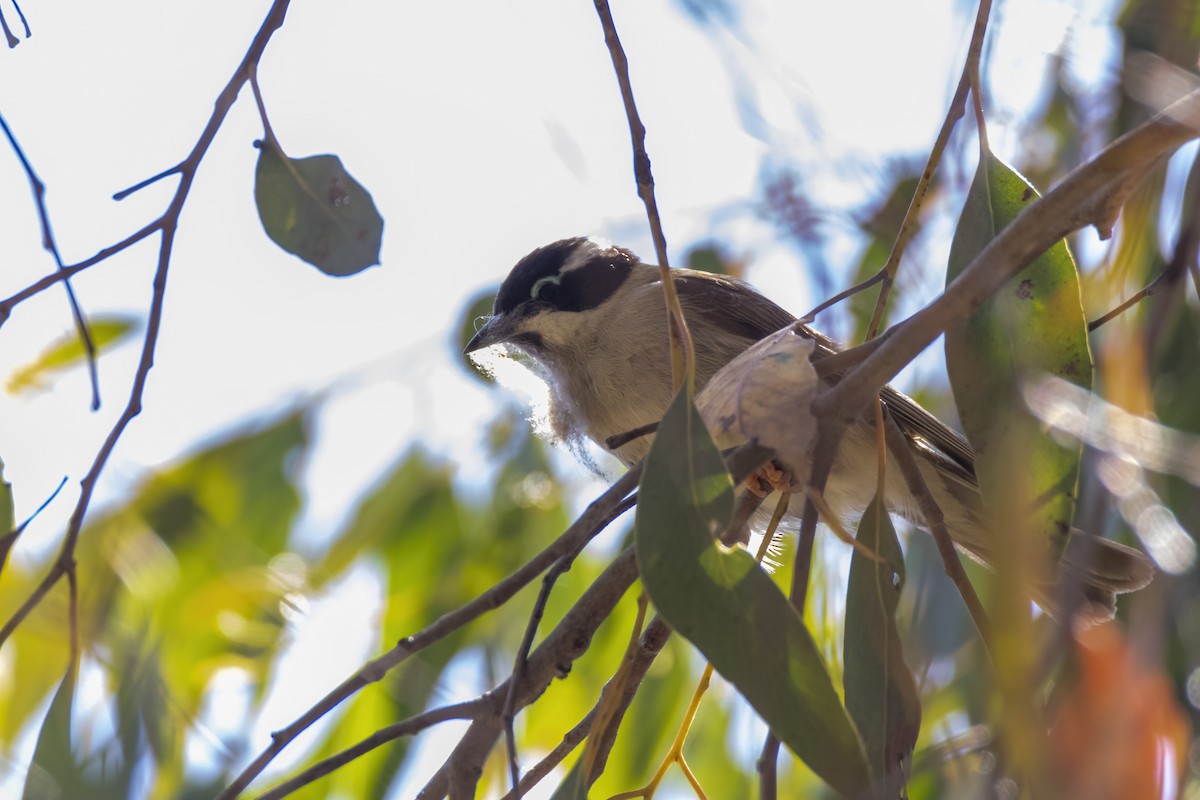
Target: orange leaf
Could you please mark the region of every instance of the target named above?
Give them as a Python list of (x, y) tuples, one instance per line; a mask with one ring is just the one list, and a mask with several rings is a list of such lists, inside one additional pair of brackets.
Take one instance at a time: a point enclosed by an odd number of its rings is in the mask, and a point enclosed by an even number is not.
[(1184, 770), (1190, 734), (1188, 722), (1177, 705), (1170, 680), (1143, 661), (1114, 624), (1104, 624), (1075, 634), (1075, 650), (1079, 671), (1078, 683), (1066, 694), (1056, 712), (1050, 737), (1063, 798), (1130, 800), (1163, 797), (1167, 786), (1178, 786)]

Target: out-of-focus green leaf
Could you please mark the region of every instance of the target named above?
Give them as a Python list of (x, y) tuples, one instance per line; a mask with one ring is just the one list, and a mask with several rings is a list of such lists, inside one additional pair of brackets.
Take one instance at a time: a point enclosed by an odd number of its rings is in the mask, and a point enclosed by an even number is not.
[(744, 266), (728, 255), (722, 247), (717, 244), (704, 244), (692, 248), (686, 253), (685, 262), (688, 269), (722, 275), (741, 276)]
[[(155, 761), (155, 791), (164, 796), (177, 796), (184, 776), (183, 732), (199, 714), (213, 675), (225, 666), (245, 670), (256, 693), (263, 693), (287, 628), (284, 607), (306, 590), (303, 562), (285, 548), (300, 502), (296, 484), (300, 456), (308, 440), (306, 414), (299, 409), (256, 429), (241, 431), (151, 475), (132, 490), (128, 503), (96, 516), (80, 535), (78, 550), (80, 628), (85, 650), (104, 653), (111, 684), (117, 688), (122, 750), (133, 746), (137, 759), (151, 753)], [(66, 639), (65, 601), (49, 606), (41, 624), (41, 636)]]
[(870, 777), (862, 742), (841, 702), (816, 647), (796, 611), (751, 556), (745, 550), (724, 548), (716, 538), (731, 517), (733, 500), (732, 482), (722, 459), (688, 393), (680, 392), (662, 421), (647, 459), (639, 491), (635, 543), (642, 576), (653, 603), (673, 628), (698, 647), (724, 677), (734, 684), (783, 742), (812, 769), (838, 791), (852, 795), (869, 785)]
[(477, 331), (477, 321), (490, 315), (493, 309), (496, 293), (496, 289), (490, 289), (476, 295), (469, 300), (464, 310), (458, 329), (458, 337), (456, 342), (457, 352), (461, 354), (461, 362), (470, 373), (482, 380), (489, 383), (494, 383), (494, 378), (482, 370), (463, 352), (471, 339)]
[(12, 535), (15, 531), (15, 520), (14, 501), (11, 483), (4, 479), (4, 464), (0, 459), (0, 574), (4, 569), (8, 554), (15, 539)]
[(552, 796), (552, 800), (588, 800), (588, 788), (587, 781), (582, 768), (583, 762), (581, 758), (574, 765), (564, 780), (557, 788)]
[[(1026, 528), (1044, 537), (1033, 540), (1060, 552), (1066, 541), (1074, 511), (1082, 446), (1078, 443), (1063, 445), (1048, 435), (1045, 428), (1026, 408), (1022, 399), (1022, 382), (1038, 374), (1049, 373), (1090, 389), (1092, 366), (1076, 268), (1064, 241), (1058, 242), (988, 300), (969, 320), (946, 331), (946, 354), (949, 377), (964, 429), (978, 455), (976, 467), (984, 500), (993, 510), (1024, 515), (1027, 508)], [(958, 224), (950, 254), (947, 283), (957, 277), (994, 237), (1038, 196), (1033, 187), (996, 157), (988, 153), (981, 161)]]
[(843, 681), (846, 706), (863, 738), (869, 760), (878, 780), (884, 781), (886, 796), (897, 796), (910, 769), (913, 751), (920, 727), (921, 709), (914, 679), (904, 659), (895, 614), (905, 579), (903, 555), (889, 517), (877, 495), (862, 516), (857, 533), (857, 540), (886, 560), (880, 563), (855, 550), (852, 557), (846, 596)]
[(330, 275), (340, 277), (352, 275), (379, 263), (383, 221), (369, 192), (350, 175), (335, 155), (321, 155), (298, 159), (290, 158), (267, 141), (260, 141), (255, 186), (255, 198), (261, 221), (268, 236), (282, 248)]
[(38, 736), (32, 760), (27, 775), (21, 800), (50, 800), (54, 798), (83, 797), (91, 795), (87, 788), (82, 765), (75, 759), (71, 739), (71, 722), (76, 681), (76, 669), (72, 665), (63, 678), (52, 700)]
[[(30, 393), (47, 389), (56, 376), (69, 369), (85, 362), (87, 353), (78, 335), (73, 332), (63, 336), (51, 344), (32, 362), (14, 372), (7, 381), (6, 388), (10, 394)], [(140, 320), (130, 315), (95, 316), (88, 320), (88, 326), (97, 355), (111, 349), (136, 333), (140, 326)]]

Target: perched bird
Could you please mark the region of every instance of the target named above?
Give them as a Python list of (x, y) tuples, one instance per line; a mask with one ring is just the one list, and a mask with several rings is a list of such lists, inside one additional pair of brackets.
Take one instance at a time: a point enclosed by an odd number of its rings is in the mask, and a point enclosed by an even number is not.
[[(642, 262), (631, 251), (589, 238), (570, 238), (537, 249), (519, 261), (501, 285), (491, 314), (466, 347), (467, 354), (502, 343), (527, 355), (550, 390), (549, 422), (555, 436), (568, 443), (589, 439), (605, 449), (608, 438), (660, 420), (674, 395), (660, 269)], [(837, 351), (835, 344), (744, 283), (725, 276), (675, 268), (674, 283), (692, 335), (696, 357), (696, 387), (701, 388), (723, 366), (754, 343), (789, 325), (815, 341), (814, 362)], [(900, 392), (887, 385), (880, 395), (912, 446), (923, 475), (957, 546), (985, 564), (992, 563), (1000, 542), (985, 523), (971, 448), (966, 439)], [(1154, 575), (1150, 560), (1132, 548), (1075, 531), (1063, 557), (1082, 568), (1084, 599), (1081, 615), (1096, 620), (1113, 617), (1116, 594), (1143, 588)], [(878, 461), (873, 420), (865, 416), (845, 435), (825, 489), (825, 501), (841, 515), (862, 512), (874, 496)], [(921, 526), (924, 520), (896, 467), (889, 467), (885, 497), (890, 510)], [(639, 462), (648, 451), (651, 437), (639, 437), (611, 451), (626, 466)], [(1051, 584), (1035, 590), (1038, 602), (1053, 613), (1057, 592)]]

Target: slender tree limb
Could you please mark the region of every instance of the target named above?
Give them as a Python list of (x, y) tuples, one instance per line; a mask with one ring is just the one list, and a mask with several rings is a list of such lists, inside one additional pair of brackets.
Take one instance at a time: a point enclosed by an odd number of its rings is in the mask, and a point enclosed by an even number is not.
[(66, 485), (68, 478), (64, 476), (54, 491), (39, 506), (33, 513), (11, 531), (0, 537), (0, 575), (2, 575), (6, 562), (7, 556), (15, 542), (28, 526), (57, 496)]
[(200, 136), (179, 170), (180, 183), (163, 216), (149, 227), (161, 232), (161, 236), (147, 325), (137, 369), (126, 405), (101, 446), (81, 484), (81, 492), (72, 514), (59, 553), (47, 574), (26, 600), (0, 629), (0, 646), (62, 577), (73, 574), (75, 566), (74, 551), (99, 477), (127, 426), (141, 411), (143, 394), (154, 359), (162, 318), (168, 274), (178, 221), (192, 185), (196, 172), (247, 78), (251, 68), (261, 57), (274, 32), (282, 26), (290, 0), (275, 0), (243, 59), (218, 97), (213, 111)]
[(694, 347), (684, 314), (676, 293), (669, 267), (666, 240), (656, 202), (651, 164), (645, 144), (646, 130), (637, 111), (630, 78), (628, 62), (614, 22), (608, 0), (594, 0), (618, 82), (630, 132), (633, 151), (635, 179), (639, 196), (645, 206), (661, 276), (668, 318), (673, 324), (668, 324), (668, 334), (671, 351), (674, 386), (679, 387), (686, 378), (689, 388), (694, 385), (695, 362)]
[(57, 283), (65, 280), (82, 271), (98, 264), (112, 256), (136, 244), (160, 230), (162, 221), (161, 218), (150, 223), (124, 239), (98, 252), (90, 258), (76, 264), (65, 266), (61, 270), (46, 276), (0, 302), (0, 326), (7, 320), (13, 308)]
[(480, 699), (476, 699), (434, 709), (382, 728), (354, 745), (313, 765), (299, 774), (259, 796), (259, 800), (279, 800), (329, 774), (349, 762), (380, 746), (401, 737), (413, 735), (444, 721), (472, 718), (482, 705)]
[[(588, 540), (584, 540), (554, 563), (543, 578), (542, 586), (531, 613), (523, 640), (519, 648), (501, 716), (504, 726), (513, 791), (519, 799), (521, 793), (520, 770), (513, 724), (515, 715), (516, 691), (522, 680), (529, 653), (553, 586), (559, 577), (569, 569)], [(636, 501), (636, 495), (631, 495), (620, 502), (611, 517), (613, 519), (628, 510)]]
[[(1200, 220), (1197, 216), (1200, 211), (1200, 152), (1193, 162), (1188, 182), (1192, 213), (1189, 217), (1182, 220), (1178, 238), (1171, 259), (1165, 268), (1140, 290), (1098, 318), (1088, 323), (1088, 332), (1094, 331), (1146, 298), (1154, 296), (1173, 288), (1190, 270), (1195, 269), (1200, 241)], [(1196, 286), (1200, 293), (1200, 284)]]
[(499, 607), (556, 561), (590, 539), (624, 511), (624, 500), (636, 485), (641, 471), (640, 466), (635, 466), (592, 503), (564, 534), (520, 568), (472, 601), (444, 615), (423, 630), (402, 640), (392, 649), (366, 664), (286, 727), (272, 734), (272, 742), (229, 785), (219, 796), (217, 800), (231, 800), (239, 795), (291, 741), (331, 710), (364, 687), (379, 680), (410, 656), (433, 644), (489, 611)]
[(502, 796), (501, 800), (517, 800), (529, 791), (548, 775), (572, 752), (586, 739), (597, 711), (598, 703), (577, 724), (564, 734), (563, 738), (555, 748), (521, 776), (518, 787)]
[(756, 763), (756, 770), (759, 775), (759, 800), (777, 800), (777, 764), (780, 747), (780, 741), (772, 732), (768, 731), (759, 758)]
[(815, 321), (817, 315), (840, 302), (873, 286), (889, 278), (887, 271), (882, 268), (875, 274), (863, 281), (845, 290), (822, 302), (806, 313), (799, 321), (805, 324), (809, 324)]
[[(566, 676), (574, 661), (586, 651), (597, 628), (610, 615), (616, 604), (637, 578), (637, 567), (632, 548), (628, 548), (620, 554), (586, 591), (530, 656), (524, 678), (517, 690), (516, 708), (522, 708), (537, 699), (555, 677)], [(482, 711), (475, 719), (443, 765), (417, 795), (420, 800), (449, 796), (454, 800), (473, 797), (483, 764), (501, 733), (500, 713), (509, 688), (507, 680), (480, 697), (490, 711)]]
[[(978, 86), (981, 55), (991, 9), (991, 0), (980, 1), (967, 54), (956, 90), (923, 170), (884, 267), (870, 280), (881, 279), (883, 283), (868, 329), (866, 339), (873, 339), (878, 333), (891, 289), (898, 273), (903, 254), (917, 231), (919, 215), (935, 172), (954, 128), (965, 112), (965, 104), (968, 91)], [(978, 110), (982, 141), (986, 141), (986, 132), (983, 126), (981, 103)]]
[(1052, 190), (1028, 206), (993, 239), (941, 296), (890, 331), (860, 365), (849, 371), (838, 384), (823, 392), (813, 401), (812, 410), (822, 421), (820, 439), (840, 439), (843, 431), (824, 423), (837, 418), (846, 424), (857, 416), (879, 389), (949, 326), (963, 320), (1045, 250), (1070, 233), (1086, 225), (1096, 225), (1102, 235), (1109, 236), (1117, 213), (1142, 177), (1175, 148), (1199, 135), (1192, 122), (1200, 119), (1200, 92), (1194, 92), (1110, 145), (1089, 162), (1076, 169)]
[[(37, 210), (42, 234), (42, 246), (52, 257), (59, 273), (63, 273), (64, 265), (54, 235), (45, 201), (46, 188), (21, 147), (4, 117), (0, 113), (0, 126), (26, 174)], [(85, 352), (92, 394), (91, 408), (94, 412), (100, 408), (99, 385), (94, 340), (73, 288), (65, 275), (63, 281), (77, 333)]]
[(905, 436), (890, 414), (884, 413), (884, 430), (887, 446), (898, 466), (910, 493), (915, 500), (941, 556), (946, 573), (955, 584), (980, 634), (989, 656), (994, 663), (994, 632), (987, 614), (962, 565), (952, 539), (946, 527), (942, 510), (937, 504), (922, 475)]

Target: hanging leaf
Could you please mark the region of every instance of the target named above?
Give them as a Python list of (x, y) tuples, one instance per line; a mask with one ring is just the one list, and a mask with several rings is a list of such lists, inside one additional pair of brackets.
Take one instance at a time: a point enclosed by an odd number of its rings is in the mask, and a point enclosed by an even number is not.
[(886, 789), (881, 796), (897, 797), (910, 770), (912, 754), (920, 728), (921, 710), (915, 682), (904, 659), (894, 614), (906, 578), (903, 556), (890, 519), (877, 495), (861, 517), (857, 533), (858, 540), (885, 560), (881, 562), (869, 558), (856, 549), (852, 556), (846, 599), (843, 679), (846, 707), (863, 737), (869, 761), (877, 777), (885, 782)]
[[(84, 363), (86, 358), (86, 351), (78, 335), (72, 332), (51, 343), (33, 362), (17, 370), (9, 379), (6, 385), (7, 391), (12, 394), (32, 393), (46, 390), (54, 378), (69, 369)], [(115, 315), (91, 317), (87, 323), (97, 355), (111, 349), (136, 333), (140, 326), (140, 319), (130, 316)]]
[(71, 741), (71, 721), (76, 680), (76, 669), (71, 665), (56, 691), (37, 738), (33, 758), (26, 776), (22, 800), (46, 800), (56, 798), (91, 796), (87, 789), (81, 765), (74, 758)]
[[(1060, 553), (1069, 533), (1076, 497), (1081, 449), (1079, 442), (1063, 445), (1048, 435), (1045, 427), (1024, 407), (1022, 385), (1030, 378), (1047, 372), (1089, 389), (1092, 382), (1092, 365), (1076, 267), (1064, 241), (1059, 241), (994, 295), (969, 320), (946, 331), (946, 357), (951, 386), (965, 431), (977, 454), (976, 468), (984, 501), (994, 510), (1019, 514), (1022, 527), (1042, 536), (1033, 540)], [(970, 190), (951, 247), (946, 283), (957, 277), (994, 237), (1039, 195), (1031, 185), (996, 157), (988, 153), (982, 160)]]
[(260, 151), (256, 170), (255, 197), (260, 218), (268, 236), (282, 248), (330, 275), (340, 277), (354, 274), (379, 263), (383, 221), (369, 192), (350, 175), (335, 155), (320, 155), (294, 160), (265, 140), (255, 143)]
[(725, 678), (734, 684), (778, 737), (819, 776), (841, 793), (853, 795), (871, 783), (862, 743), (839, 697), (813, 640), (795, 609), (747, 551), (723, 547), (716, 538), (731, 517), (734, 498), (732, 480), (689, 394), (681, 391), (663, 419), (646, 460), (635, 523), (635, 547), (644, 583), (657, 609), (678, 632), (694, 644)]

